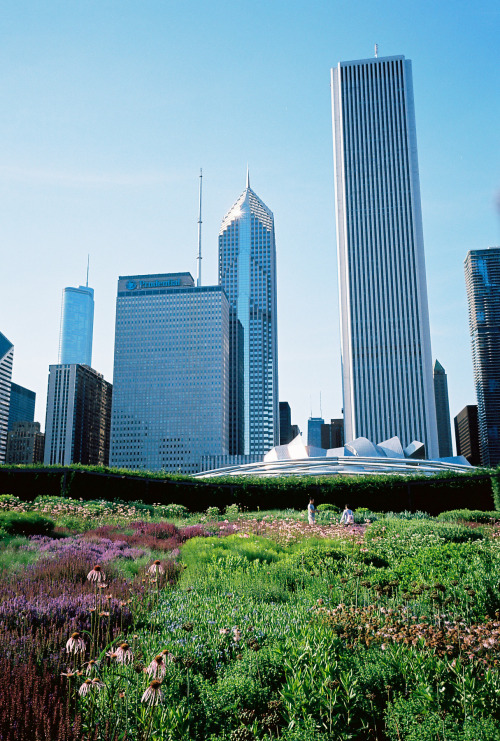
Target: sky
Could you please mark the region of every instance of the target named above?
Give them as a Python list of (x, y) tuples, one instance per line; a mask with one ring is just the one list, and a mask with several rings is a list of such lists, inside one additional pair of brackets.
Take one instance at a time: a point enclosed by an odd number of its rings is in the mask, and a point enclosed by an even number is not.
[(412, 60), (431, 332), (432, 352), (447, 371), (452, 418), (464, 405), (475, 403), (463, 263), (468, 250), (500, 245), (500, 106), (499, 46), (500, 10), (497, 0), (423, 0), (417, 4), (383, 0), (255, 0), (250, 4), (195, 0), (55, 0), (4, 2), (0, 27), (0, 329), (15, 346), (13, 380), (37, 392), (36, 418), (44, 428), (48, 365), (57, 362), (62, 288), (85, 283), (87, 258), (90, 253), (90, 284), (95, 290), (93, 367), (112, 381), (116, 287), (119, 275), (196, 270), (199, 170), (203, 167), (203, 283), (217, 283), (217, 238), (222, 219), (244, 189), (248, 164), (252, 188), (274, 213), (277, 249), (279, 398), (290, 402), (293, 421), (305, 432), (308, 416), (339, 417), (342, 404), (330, 88), (330, 68), (340, 61), (372, 57), (377, 42), (380, 57), (401, 54)]

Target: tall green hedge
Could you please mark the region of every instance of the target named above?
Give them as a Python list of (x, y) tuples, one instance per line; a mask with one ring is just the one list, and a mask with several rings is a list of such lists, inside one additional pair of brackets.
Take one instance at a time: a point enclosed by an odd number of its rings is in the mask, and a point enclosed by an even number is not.
[(76, 499), (118, 499), (124, 501), (142, 501), (146, 503), (175, 503), (185, 505), (192, 511), (203, 511), (210, 506), (223, 507), (236, 503), (251, 510), (264, 509), (305, 508), (309, 497), (314, 497), (317, 504), (328, 502), (341, 507), (347, 502), (352, 508), (365, 507), (375, 511), (424, 511), (434, 515), (446, 510), (468, 508), (488, 510), (499, 509), (498, 492), (493, 502), (492, 486), (499, 490), (500, 470), (488, 472), (484, 470), (463, 474), (444, 473), (431, 477), (386, 475), (313, 477), (241, 478), (199, 480), (187, 477), (89, 467), (18, 467), (0, 466), (0, 494), (13, 494), (28, 502), (42, 494), (67, 496)]

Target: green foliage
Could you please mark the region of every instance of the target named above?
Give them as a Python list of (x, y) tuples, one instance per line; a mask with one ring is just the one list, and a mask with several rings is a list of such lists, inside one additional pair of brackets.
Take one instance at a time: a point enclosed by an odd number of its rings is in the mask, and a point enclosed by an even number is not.
[(320, 512), (324, 512), (328, 511), (329, 512), (339, 513), (340, 509), (337, 505), (329, 503), (322, 503), (318, 505), (316, 509)]
[(469, 522), (489, 524), (500, 520), (500, 511), (491, 511), (487, 512), (479, 510), (461, 509), (456, 509), (454, 510), (446, 511), (439, 514), (437, 518), (439, 521), (446, 522)]
[(9, 535), (21, 535), (25, 536), (40, 535), (51, 535), (54, 529), (54, 524), (53, 520), (35, 513), (11, 512), (0, 512), (0, 529)]

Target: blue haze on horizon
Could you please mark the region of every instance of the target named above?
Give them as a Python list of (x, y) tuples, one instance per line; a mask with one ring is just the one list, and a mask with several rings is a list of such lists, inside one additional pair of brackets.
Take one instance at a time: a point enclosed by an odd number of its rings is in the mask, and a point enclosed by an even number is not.
[(90, 284), (95, 290), (93, 367), (112, 381), (116, 288), (118, 275), (196, 270), (199, 167), (203, 167), (203, 283), (217, 283), (217, 238), (221, 220), (244, 189), (247, 162), (252, 188), (274, 213), (277, 242), (279, 397), (290, 402), (293, 420), (306, 435), (308, 414), (318, 415), (320, 392), (324, 418), (338, 417), (342, 406), (329, 70), (339, 61), (371, 57), (376, 42), (381, 56), (401, 54), (412, 60), (433, 359), (437, 357), (447, 372), (452, 417), (466, 404), (475, 403), (463, 264), (467, 251), (500, 244), (500, 219), (495, 203), (500, 191), (500, 83), (498, 49), (500, 7), (492, 0), (405, 4), (391, 0), (378, 2), (256, 0), (250, 7), (227, 2), (98, 0), (67, 2), (20, 0), (2, 6), (1, 44), (0, 191), (1, 258), (0, 329), (15, 346), (13, 380), (37, 392), (36, 419), (44, 424), (48, 366), (57, 362), (62, 288), (85, 283), (87, 252), (90, 256)]

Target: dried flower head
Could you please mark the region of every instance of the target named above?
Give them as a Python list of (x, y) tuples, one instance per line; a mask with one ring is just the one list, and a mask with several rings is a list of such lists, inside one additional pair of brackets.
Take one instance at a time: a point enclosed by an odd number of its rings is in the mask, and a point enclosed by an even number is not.
[(162, 679), (165, 675), (166, 671), (165, 661), (163, 655), (157, 655), (151, 662), (147, 668), (146, 673), (154, 678), (158, 678)]
[(133, 661), (133, 653), (128, 643), (125, 642), (120, 644), (116, 650), (116, 658), (118, 663), (125, 664), (129, 663)]
[(160, 560), (156, 559), (153, 563), (149, 568), (147, 572), (148, 574), (152, 575), (156, 575), (157, 573), (161, 574), (165, 574), (165, 569)]
[(106, 577), (99, 564), (96, 564), (93, 568), (87, 575), (87, 579), (90, 581), (100, 583), (104, 581)]
[(74, 632), (67, 641), (66, 646), (66, 651), (70, 653), (72, 652), (76, 653), (85, 651), (85, 643), (79, 632)]
[(141, 702), (148, 704), (150, 706), (154, 706), (162, 702), (161, 681), (154, 679), (150, 684), (142, 696)]

